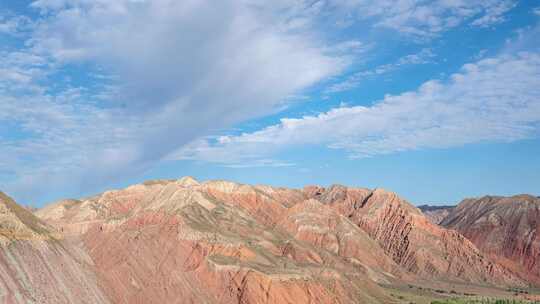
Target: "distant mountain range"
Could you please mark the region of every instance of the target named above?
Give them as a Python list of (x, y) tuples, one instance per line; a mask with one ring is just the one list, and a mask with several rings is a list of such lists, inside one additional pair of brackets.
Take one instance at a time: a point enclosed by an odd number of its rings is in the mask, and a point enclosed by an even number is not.
[(430, 221), (436, 224), (440, 224), (444, 218), (446, 218), (455, 207), (455, 205), (420, 205), (418, 207)]
[(418, 207), (431, 221), (446, 228), (456, 230), (473, 242), (481, 251), (508, 268), (519, 274), (528, 281), (536, 285), (540, 284), (540, 197), (524, 194), (509, 197), (495, 196), (486, 196), (479, 198), (466, 199), (456, 206), (437, 206), (423, 205)]
[(536, 284), (540, 284), (540, 198), (529, 195), (517, 195), (511, 197), (489, 196), (476, 199), (467, 199), (463, 201), (455, 208), (441, 221), (441, 225), (447, 228), (456, 230), (473, 242), (478, 248), (495, 260), (518, 273), (527, 280)]
[[(538, 237), (539, 199), (531, 196), (504, 198), (486, 197), (475, 200), (465, 200), (456, 207), (415, 207), (394, 193), (381, 189), (352, 188), (339, 185), (328, 187), (308, 186), (303, 189), (293, 189), (219, 181), (199, 182), (188, 176), (177, 180), (158, 180), (106, 192), (89, 198), (60, 201), (31, 213), (4, 194), (0, 195), (0, 302), (5, 303), (412, 303), (429, 303), (433, 300), (459, 296), (468, 297), (483, 295), (532, 299), (536, 296), (527, 287), (539, 284), (539, 241)], [(446, 213), (441, 221), (430, 215), (436, 213)]]

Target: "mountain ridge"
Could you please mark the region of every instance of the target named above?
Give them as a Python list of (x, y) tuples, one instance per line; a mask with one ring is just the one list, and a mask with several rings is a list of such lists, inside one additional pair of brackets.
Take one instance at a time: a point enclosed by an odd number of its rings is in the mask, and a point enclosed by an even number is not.
[(422, 212), (432, 223), (437, 224), (437, 225), (441, 223), (441, 221), (445, 219), (449, 214), (456, 206), (454, 205), (431, 205), (426, 204), (422, 205), (417, 206)]
[[(337, 184), (329, 187), (307, 186), (301, 189), (243, 184), (220, 180), (199, 182), (189, 176), (175, 180), (154, 180), (80, 199), (62, 200), (33, 212), (58, 235), (58, 240), (71, 254), (76, 253), (84, 279), (96, 288), (86, 303), (163, 303), (174, 302), (181, 298), (183, 302), (232, 303), (337, 303), (401, 303), (384, 286), (447, 284), (467, 286), (471, 283), (484, 285), (488, 288), (525, 287), (525, 281), (503, 265), (491, 260), (459, 233), (431, 223), (420, 210), (392, 192), (382, 189), (352, 188)], [(69, 270), (60, 270), (59, 275), (64, 275)]]
[(459, 231), (485, 252), (516, 271), (523, 273), (528, 279), (540, 284), (540, 266), (537, 262), (540, 258), (540, 198), (526, 194), (521, 194), (509, 197), (497, 196), (485, 196), (475, 199), (465, 199), (441, 222), (441, 226)]
[(0, 191), (0, 291), (0, 302), (7, 303), (109, 303), (99, 286), (92, 268), (91, 258), (77, 245), (63, 239), (62, 235), (52, 227), (44, 223), (25, 208), (19, 205), (12, 199)]

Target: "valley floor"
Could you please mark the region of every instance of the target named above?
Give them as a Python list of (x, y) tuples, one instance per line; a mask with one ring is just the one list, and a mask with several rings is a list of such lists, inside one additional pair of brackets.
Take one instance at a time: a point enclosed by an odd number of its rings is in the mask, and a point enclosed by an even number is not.
[(509, 288), (505, 289), (469, 284), (458, 284), (454, 283), (442, 284), (441, 283), (433, 284), (427, 283), (420, 285), (391, 285), (381, 286), (397, 301), (394, 303), (405, 304), (503, 304), (536, 304), (540, 303), (540, 290), (535, 288), (518, 289), (514, 288)]

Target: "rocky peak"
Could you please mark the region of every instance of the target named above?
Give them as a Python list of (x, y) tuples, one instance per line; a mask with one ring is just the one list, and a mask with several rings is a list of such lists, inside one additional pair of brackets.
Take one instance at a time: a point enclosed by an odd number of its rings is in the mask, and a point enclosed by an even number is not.
[(34, 214), (41, 219), (46, 221), (51, 220), (57, 220), (63, 217), (67, 211), (73, 208), (73, 207), (82, 203), (81, 201), (74, 199), (65, 199), (44, 207), (35, 211), (34, 210)]
[(341, 186), (332, 186), (317, 197), (322, 203), (330, 206), (370, 235), (396, 263), (409, 272), (420, 276), (468, 281), (487, 281), (497, 284), (522, 284), (521, 280), (514, 276), (506, 269), (494, 263), (479, 253), (475, 246), (458, 233), (441, 228), (433, 224), (414, 206), (394, 193), (383, 189), (372, 190), (359, 188), (348, 188)]
[(190, 176), (186, 176), (181, 178), (176, 183), (184, 187), (191, 187), (200, 185), (200, 184), (197, 180)]
[(325, 188), (317, 185), (308, 185), (303, 188), (303, 192), (306, 197), (309, 198), (313, 198), (319, 196), (323, 194), (325, 190)]
[(441, 222), (442, 226), (458, 231), (464, 235), (483, 251), (510, 266), (515, 272), (523, 274), (529, 281), (540, 283), (540, 266), (538, 262), (540, 258), (540, 199), (530, 195), (522, 194), (510, 197), (492, 196), (486, 196), (476, 199), (467, 199), (463, 201)]
[(47, 225), (42, 222), (27, 209), (19, 205), (11, 198), (4, 193), (0, 191), (0, 242), (4, 243), (12, 240), (21, 239), (47, 239), (51, 237), (51, 235)]

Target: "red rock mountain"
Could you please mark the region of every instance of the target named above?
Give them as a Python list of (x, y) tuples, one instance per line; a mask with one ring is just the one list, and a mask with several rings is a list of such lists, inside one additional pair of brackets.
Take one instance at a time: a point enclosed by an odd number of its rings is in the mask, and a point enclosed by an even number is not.
[(266, 187), (257, 187), (221, 181), (214, 181), (200, 184), (189, 177), (176, 181), (157, 181), (109, 192), (81, 201), (63, 201), (38, 211), (38, 215), (70, 235), (79, 235), (92, 258), (105, 291), (113, 303), (338, 303), (388, 303), (393, 301), (376, 282), (388, 282), (402, 276), (400, 269), (366, 233), (331, 209), (314, 200), (306, 201), (301, 191)]
[(453, 229), (461, 233), (471, 240), (475, 245), (500, 263), (512, 269), (530, 281), (540, 285), (540, 198), (528, 195), (520, 195), (509, 197), (486, 196), (478, 199), (465, 199), (440, 223), (445, 227)]
[(458, 280), (477, 282), (489, 282), (502, 285), (507, 284), (519, 284), (519, 280), (511, 272), (486, 258), (471, 242), (455, 231), (444, 229), (432, 223), (416, 208), (393, 193), (380, 189), (375, 190), (348, 188), (341, 186), (334, 186), (327, 189), (321, 189), (313, 195), (323, 203), (330, 206), (364, 230), (377, 241), (386, 253), (390, 257), (407, 272), (425, 278), (435, 278), (443, 280)]
[[(64, 200), (37, 211), (33, 222), (52, 231), (44, 222), (54, 227), (57, 238), (76, 249), (77, 254), (88, 257), (80, 272), (86, 278), (96, 278), (88, 284), (89, 296), (104, 294), (103, 302), (96, 298), (93, 303), (264, 303), (399, 303), (383, 286), (423, 281), (466, 282), (496, 286), (524, 286), (525, 282), (506, 268), (484, 256), (474, 245), (457, 232), (434, 225), (419, 210), (393, 193), (380, 189), (373, 190), (340, 186), (324, 187), (307, 187), (303, 190), (239, 184), (225, 181), (212, 181), (201, 183), (187, 177), (179, 180), (152, 181), (78, 200)], [(91, 294), (94, 285), (100, 288)]]
[(92, 260), (88, 254), (69, 242), (61, 239), (61, 235), (54, 234), (53, 230), (26, 209), (17, 204), (10, 198), (0, 191), (0, 303), (109, 303), (108, 299), (98, 286), (97, 279), (93, 271)]

